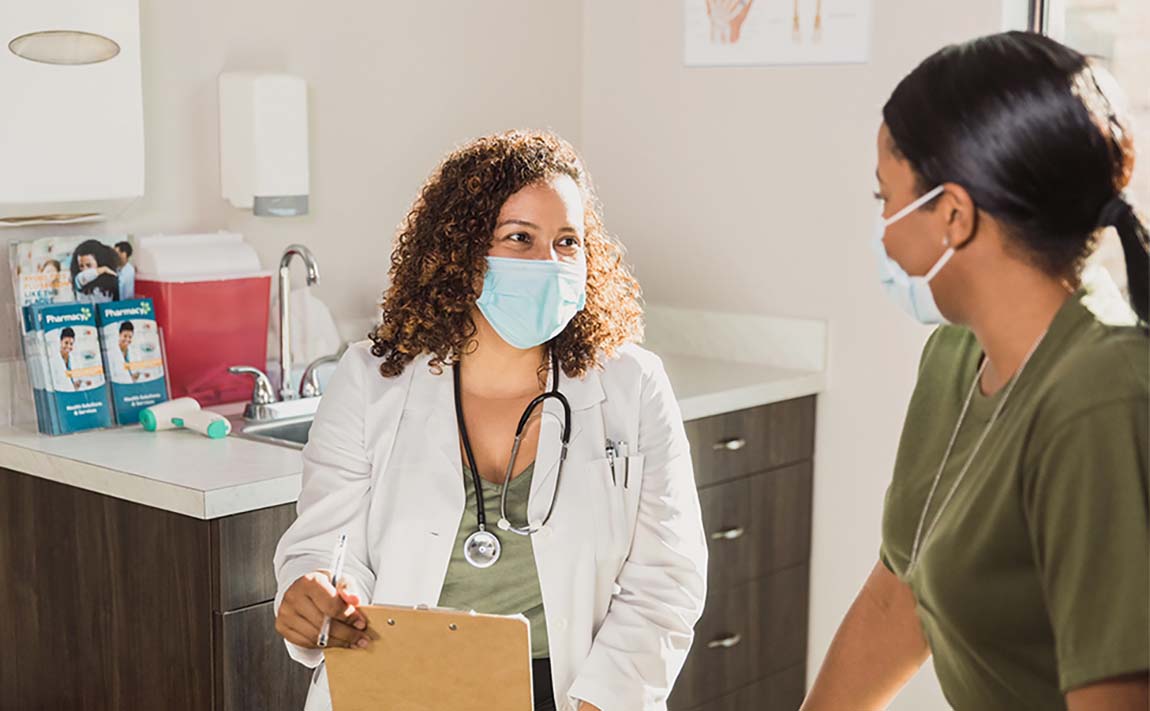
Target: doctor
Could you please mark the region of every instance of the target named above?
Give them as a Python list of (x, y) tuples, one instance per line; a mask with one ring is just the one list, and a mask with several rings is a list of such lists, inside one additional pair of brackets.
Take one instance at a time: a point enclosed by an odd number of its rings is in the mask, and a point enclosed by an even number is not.
[(70, 327), (64, 327), (60, 332), (58, 358), (51, 358), (52, 367), (51, 368), (53, 388), (56, 392), (73, 392), (78, 390), (78, 380), (72, 378), (71, 355), (74, 349), (75, 341), (75, 331)]
[(117, 347), (106, 349), (109, 372), (109, 377), (113, 383), (128, 384), (138, 381), (140, 377), (140, 373), (131, 369), (129, 365), (130, 361), (130, 352), (135, 330), (132, 321), (126, 320), (121, 322), (118, 331)]
[[(638, 285), (622, 262), (622, 249), (605, 231), (582, 163), (570, 145), (549, 133), (513, 132), (482, 138), (448, 156), (423, 189), (396, 239), (381, 324), (369, 344), (350, 347), (328, 386), (306, 446), (298, 519), (284, 535), (275, 555), (277, 627), (295, 660), (312, 667), (322, 660), (316, 643), (325, 615), (334, 617), (330, 645), (367, 647), (361, 603), (424, 604), (526, 616), (531, 624), (537, 709), (627, 711), (662, 710), (688, 651), (705, 596), (706, 545), (687, 442), (678, 406), (659, 359), (634, 344), (643, 331)], [(338, 592), (329, 583), (330, 552), (340, 532), (349, 533), (349, 552)], [(331, 704), (322, 672), (309, 692), (309, 710)]]

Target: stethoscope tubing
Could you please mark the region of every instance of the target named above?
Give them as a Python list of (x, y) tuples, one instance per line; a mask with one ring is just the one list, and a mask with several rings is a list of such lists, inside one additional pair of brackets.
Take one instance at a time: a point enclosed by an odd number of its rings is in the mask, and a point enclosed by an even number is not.
[[(521, 445), (524, 431), (535, 409), (551, 398), (559, 401), (563, 409), (563, 424), (561, 438), (561, 449), (556, 480), (556, 494), (561, 480), (570, 441), (572, 412), (569, 401), (559, 390), (559, 362), (551, 353), (552, 389), (532, 399), (522, 414), (516, 428), (511, 455), (500, 492), (500, 515), (499, 528), (519, 535), (531, 535), (547, 524), (554, 510), (557, 497), (553, 494), (546, 516), (538, 526), (515, 527), (506, 517), (506, 504), (508, 485), (512, 477), (514, 465)], [(453, 374), (456, 416), (465, 454), (471, 471), (475, 493), (478, 529), (486, 532), (486, 513), (482, 490), (482, 483), (473, 453), (462, 410), (460, 370), (457, 361), (453, 366)]]

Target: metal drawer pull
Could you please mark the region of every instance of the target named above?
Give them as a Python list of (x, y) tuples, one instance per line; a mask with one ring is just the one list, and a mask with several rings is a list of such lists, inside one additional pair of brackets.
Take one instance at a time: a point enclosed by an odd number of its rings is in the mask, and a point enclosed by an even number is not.
[(721, 440), (713, 445), (713, 450), (718, 451), (738, 451), (745, 447), (747, 443), (745, 438), (738, 437)]
[(707, 643), (707, 649), (729, 649), (734, 647), (741, 643), (741, 635), (735, 634), (722, 638), (713, 640)]
[(735, 540), (742, 537), (746, 530), (740, 526), (715, 532), (711, 534), (711, 539), (716, 541), (723, 540)]

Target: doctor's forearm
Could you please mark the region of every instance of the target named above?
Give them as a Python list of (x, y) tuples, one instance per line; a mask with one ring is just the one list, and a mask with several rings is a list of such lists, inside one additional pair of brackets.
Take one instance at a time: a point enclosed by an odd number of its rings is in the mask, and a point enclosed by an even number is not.
[(914, 675), (930, 655), (915, 609), (915, 602), (909, 588), (879, 562), (874, 569), (841, 624), (813, 686), (801, 711), (852, 709), (867, 711), (883, 709), (895, 695)]

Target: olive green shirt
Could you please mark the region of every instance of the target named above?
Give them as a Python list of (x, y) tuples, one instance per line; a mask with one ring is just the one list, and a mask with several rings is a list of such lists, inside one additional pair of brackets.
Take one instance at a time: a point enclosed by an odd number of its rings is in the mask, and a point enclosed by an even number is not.
[[(968, 329), (950, 326), (937, 329), (926, 345), (885, 504), (882, 561), (911, 587), (938, 678), (949, 703), (959, 711), (1014, 711), (1065, 708), (1064, 692), (1113, 677), (1150, 668), (1150, 505), (1148, 501), (1150, 341), (1144, 328), (1105, 326), (1083, 305), (1081, 291), (1061, 308), (929, 539), (924, 542), (917, 568), (906, 574), (920, 514), (982, 360), (982, 348)], [(926, 518), (928, 528), (1007, 388), (987, 398), (977, 389)]]
[[(501, 558), (492, 566), (485, 569), (476, 568), (467, 562), (463, 554), (464, 542), (478, 527), (473, 480), (470, 469), (465, 466), (463, 474), (467, 503), (458, 532), (438, 605), (447, 608), (502, 615), (523, 614), (530, 622), (532, 657), (537, 659), (549, 657), (548, 636), (540, 585), (530, 537), (499, 530), (494, 525), (499, 519), (500, 485), (481, 479), (489, 531), (497, 536), (501, 544)], [(507, 518), (515, 524), (520, 525), (527, 521), (528, 500), (534, 464), (510, 482), (507, 499)]]

